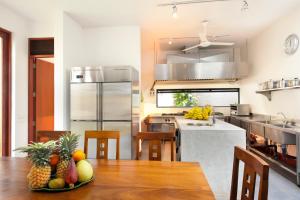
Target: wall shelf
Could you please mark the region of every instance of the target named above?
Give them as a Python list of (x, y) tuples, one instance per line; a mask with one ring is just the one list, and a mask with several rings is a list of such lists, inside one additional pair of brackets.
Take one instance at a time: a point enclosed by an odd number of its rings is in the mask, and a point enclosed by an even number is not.
[(294, 87), (290, 87), (278, 88), (274, 89), (262, 90), (256, 91), (256, 93), (261, 94), (267, 97), (270, 102), (272, 99), (272, 92), (286, 90), (295, 89), (299, 89), (300, 87), (300, 86), (292, 86)]

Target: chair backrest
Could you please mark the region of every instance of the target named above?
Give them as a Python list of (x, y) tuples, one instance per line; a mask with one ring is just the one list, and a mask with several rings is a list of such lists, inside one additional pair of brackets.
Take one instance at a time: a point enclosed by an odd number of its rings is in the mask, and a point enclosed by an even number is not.
[(175, 136), (175, 132), (139, 132), (136, 136), (136, 159), (139, 160), (139, 154), (140, 140), (148, 140), (149, 142), (149, 160), (156, 160), (161, 161), (161, 141), (162, 141), (166, 140), (171, 141), (171, 161), (174, 161), (174, 148)]
[(240, 160), (244, 162), (244, 172), (243, 177), (242, 188), (241, 199), (246, 200), (253, 200), (255, 193), (256, 174), (260, 175), (260, 180), (258, 196), (258, 200), (268, 200), (268, 183), (269, 169), (269, 165), (263, 160), (257, 156), (250, 152), (239, 147), (235, 147), (234, 152), (233, 170), (232, 175), (232, 180), (231, 189), (230, 200), (236, 200), (237, 198), (238, 179), (239, 167), (239, 162)]
[(36, 141), (39, 142), (48, 142), (50, 140), (58, 140), (60, 136), (65, 135), (63, 134), (72, 133), (69, 131), (53, 131), (39, 130), (41, 131), (37, 131), (36, 137)]
[[(96, 158), (99, 159), (108, 159), (108, 140), (111, 139), (116, 139), (116, 160), (119, 160), (120, 154), (120, 131), (85, 131), (84, 150), (84, 151), (87, 156), (88, 146), (88, 140), (91, 139), (97, 139), (97, 151)], [(127, 148), (132, 148), (130, 147), (129, 147)]]

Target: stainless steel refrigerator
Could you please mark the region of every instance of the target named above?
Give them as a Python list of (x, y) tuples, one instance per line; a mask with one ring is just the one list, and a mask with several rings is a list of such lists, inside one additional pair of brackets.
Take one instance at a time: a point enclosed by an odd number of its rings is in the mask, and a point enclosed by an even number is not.
[[(132, 159), (134, 155), (133, 150), (134, 152), (133, 136), (139, 131), (139, 106), (140, 102), (139, 97), (139, 84), (138, 73), (134, 68), (126, 66), (109, 66), (105, 67), (80, 67), (72, 68), (71, 75), (70, 95), (71, 105), (70, 109), (71, 125), (71, 131), (78, 134), (82, 135), (79, 146), (83, 149), (84, 134), (85, 130), (119, 130), (121, 134), (120, 143), (120, 159)], [(89, 148), (88, 157), (92, 158), (96, 156), (96, 140), (91, 140), (89, 143)], [(116, 142), (110, 139), (108, 157), (111, 159), (115, 159)]]

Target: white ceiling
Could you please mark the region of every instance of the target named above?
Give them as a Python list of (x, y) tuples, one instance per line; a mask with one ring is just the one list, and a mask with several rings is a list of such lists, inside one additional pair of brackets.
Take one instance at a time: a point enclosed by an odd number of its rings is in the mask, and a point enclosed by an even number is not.
[(0, 3), (32, 21), (43, 22), (49, 22), (53, 21), (57, 12), (62, 10), (65, 11), (74, 19), (84, 27), (110, 26), (131, 25), (138, 25), (142, 27), (143, 31), (150, 31), (156, 34), (157, 37), (196, 37), (201, 30), (201, 20), (210, 20), (208, 31), (210, 35), (227, 34), (233, 35), (232, 39), (244, 38), (248, 38), (259, 32), (281, 16), (300, 6), (300, 0), (248, 0), (249, 5), (249, 9), (246, 13), (241, 11), (242, 0), (233, 0), (229, 2), (220, 2), (197, 4), (178, 6), (178, 19), (171, 18), (171, 7), (157, 7), (157, 3), (165, 3), (172, 2), (172, 0), (0, 0)]

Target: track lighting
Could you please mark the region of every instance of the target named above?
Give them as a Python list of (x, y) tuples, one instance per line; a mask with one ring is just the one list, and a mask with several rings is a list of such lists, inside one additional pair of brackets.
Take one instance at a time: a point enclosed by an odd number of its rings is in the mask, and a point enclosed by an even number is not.
[(178, 18), (177, 11), (177, 7), (175, 3), (172, 8), (172, 14), (173, 18)]
[[(172, 14), (173, 18), (178, 18), (177, 9), (178, 9), (177, 6), (184, 5), (194, 4), (203, 3), (223, 2), (235, 1), (233, 0), (195, 0), (177, 1), (173, 0), (172, 2), (168, 3), (163, 3), (156, 5), (160, 7), (168, 6), (172, 6)], [(238, 0), (242, 2), (241, 12), (242, 11), (247, 11), (249, 9), (249, 5), (247, 0)]]

